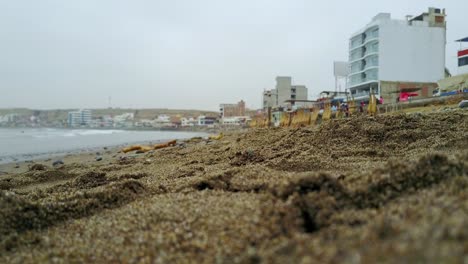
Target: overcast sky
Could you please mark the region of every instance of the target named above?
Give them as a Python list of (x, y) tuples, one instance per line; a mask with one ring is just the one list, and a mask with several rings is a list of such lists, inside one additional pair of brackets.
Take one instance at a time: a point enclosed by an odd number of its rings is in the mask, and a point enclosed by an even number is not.
[(61, 108), (100, 108), (109, 106), (109, 95), (112, 107), (171, 108), (217, 110), (220, 103), (234, 103), (243, 98), (251, 109), (260, 107), (262, 90), (274, 88), (276, 75), (292, 76), (294, 84), (305, 84), (309, 89), (309, 97), (314, 99), (321, 90), (334, 89), (333, 60), (347, 60), (349, 36), (364, 26), (379, 12), (390, 12), (393, 18), (403, 19), (406, 14), (418, 15), (431, 6), (446, 8), (448, 16), (447, 47), (447, 67), (456, 74), (456, 51), (458, 47), (454, 40), (468, 35), (467, 19), (468, 1), (454, 0), (433, 1), (411, 0), (396, 0), (388, 1), (362, 0), (345, 1), (341, 0), (316, 1), (304, 0), (122, 0), (0, 0), (0, 107), (23, 107), (44, 109)]

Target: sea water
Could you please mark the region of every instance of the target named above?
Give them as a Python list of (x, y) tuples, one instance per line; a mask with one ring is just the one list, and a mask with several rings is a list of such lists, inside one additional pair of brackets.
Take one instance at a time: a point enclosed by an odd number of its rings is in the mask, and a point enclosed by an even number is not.
[(0, 163), (5, 163), (28, 160), (69, 153), (76, 153), (86, 151), (90, 151), (98, 148), (125, 145), (135, 143), (150, 142), (154, 143), (166, 140), (190, 138), (196, 136), (204, 136), (204, 133), (188, 132), (160, 131), (141, 131), (119, 130), (76, 129), (33, 128), (0, 128)]

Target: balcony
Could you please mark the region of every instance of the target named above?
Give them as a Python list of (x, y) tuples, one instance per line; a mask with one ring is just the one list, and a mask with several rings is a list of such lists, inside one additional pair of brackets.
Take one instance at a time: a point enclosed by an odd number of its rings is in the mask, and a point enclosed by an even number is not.
[(364, 57), (370, 55), (370, 54), (374, 54), (379, 52), (379, 43), (377, 42), (374, 42), (370, 43), (365, 46), (366, 50), (364, 54)]
[(363, 61), (358, 61), (351, 64), (350, 72), (351, 74), (362, 71), (363, 70), (365, 66), (365, 62)]
[(375, 29), (369, 30), (366, 32), (366, 37), (365, 42), (370, 41), (370, 40), (379, 38), (379, 29), (377, 28), (373, 28)]
[(363, 61), (365, 61), (365, 65), (364, 70), (373, 67), (378, 67), (379, 65), (379, 57), (376, 55), (368, 57)]
[(377, 82), (378, 80), (378, 69), (372, 69), (361, 72), (360, 72), (350, 76), (349, 79), (349, 84), (351, 87), (354, 86), (365, 83), (372, 82)]
[(368, 97), (370, 95), (370, 91), (360, 91), (362, 92), (358, 92), (351, 95), (355, 98), (364, 97)]
[(355, 61), (362, 58), (363, 57), (365, 52), (365, 48), (363, 46), (363, 48), (352, 51), (350, 54), (349, 60), (350, 62)]
[(365, 36), (362, 34), (359, 35), (351, 39), (350, 44), (350, 48), (351, 50), (356, 48), (360, 46), (364, 43)]

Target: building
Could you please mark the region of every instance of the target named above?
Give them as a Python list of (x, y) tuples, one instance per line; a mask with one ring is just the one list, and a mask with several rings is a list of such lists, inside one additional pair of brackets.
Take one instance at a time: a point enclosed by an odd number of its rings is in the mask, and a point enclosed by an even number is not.
[(307, 100), (308, 96), (308, 91), (305, 85), (292, 85), (292, 78), (285, 76), (277, 76), (276, 79), (276, 85), (275, 89), (269, 90), (263, 92), (263, 109), (278, 107), (291, 106), (291, 101), (293, 102), (296, 100)]
[(134, 113), (125, 113), (123, 114), (114, 116), (113, 121), (114, 127), (133, 127)]
[(228, 117), (224, 118), (221, 120), (221, 124), (227, 126), (238, 126), (245, 125), (248, 121), (252, 120), (250, 117), (246, 116), (238, 116), (234, 117)]
[(114, 119), (109, 115), (104, 115), (90, 121), (89, 126), (95, 128), (107, 128), (114, 127)]
[(348, 92), (330, 91), (321, 91), (319, 95), (319, 101), (327, 100), (340, 99), (346, 100), (349, 94), (348, 93)]
[(463, 45), (464, 43), (468, 43), (468, 37), (456, 41), (460, 43), (460, 48), (457, 55), (458, 61), (458, 74), (460, 75), (464, 74), (468, 74), (468, 47), (464, 47)]
[(214, 117), (209, 117), (202, 115), (200, 116), (199, 116), (197, 120), (198, 120), (198, 126), (211, 126), (215, 124), (216, 118)]
[(241, 116), (245, 116), (246, 110), (245, 106), (245, 102), (242, 100), (236, 104), (220, 104), (220, 118), (225, 118)]
[(0, 116), (0, 123), (11, 123), (15, 122), (18, 118), (18, 114), (6, 114), (8, 115)]
[(430, 8), (428, 12), (415, 17), (407, 16), (407, 20), (400, 20), (392, 19), (389, 13), (381, 13), (374, 17), (372, 21), (350, 38), (349, 49), (349, 63), (348, 88), (356, 101), (368, 100), (371, 90), (378, 96), (383, 96), (385, 102), (395, 102), (409, 95), (415, 97), (427, 97), (432, 96), (432, 92), (437, 86), (437, 81), (445, 77), (446, 15), (444, 9)]
[(68, 125), (71, 127), (85, 126), (89, 126), (91, 123), (92, 118), (92, 114), (91, 110), (80, 110), (78, 111), (69, 112), (68, 115)]
[(276, 107), (278, 103), (277, 102), (277, 96), (276, 89), (271, 89), (273, 90), (265, 90), (263, 93), (263, 109), (266, 109)]
[(192, 127), (198, 124), (198, 120), (193, 118), (193, 117), (186, 118), (184, 117), (180, 119), (181, 123), (181, 126), (184, 127)]
[(436, 95), (450, 95), (458, 93), (462, 91), (464, 92), (468, 92), (468, 47), (466, 47), (462, 44), (468, 43), (468, 37), (455, 41), (460, 43), (460, 48), (457, 54), (458, 70), (457, 72), (458, 74), (454, 76), (448, 76), (447, 78), (443, 79), (438, 82), (439, 86), (439, 91)]
[(170, 127), (172, 126), (171, 117), (167, 115), (158, 115), (158, 117), (154, 120), (153, 121), (153, 126), (158, 127)]

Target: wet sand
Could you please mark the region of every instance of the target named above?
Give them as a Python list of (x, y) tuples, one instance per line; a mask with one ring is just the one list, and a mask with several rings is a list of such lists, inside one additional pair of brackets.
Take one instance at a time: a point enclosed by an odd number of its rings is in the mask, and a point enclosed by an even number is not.
[(103, 161), (95, 161), (96, 153), (65, 157), (63, 166), (53, 168), (50, 163), (36, 162), (48, 167), (22, 165), (20, 169), (0, 167), (6, 174), (0, 176), (0, 261), (18, 263), (63, 262), (122, 262), (185, 263), (189, 262), (250, 263), (334, 263), (339, 262), (362, 263), (463, 263), (468, 256), (468, 112), (460, 110), (450, 112), (380, 116), (376, 118), (362, 117), (325, 122), (319, 127), (256, 129), (243, 133), (230, 133), (220, 140), (195, 140), (145, 154), (121, 154), (114, 148), (103, 154)]

